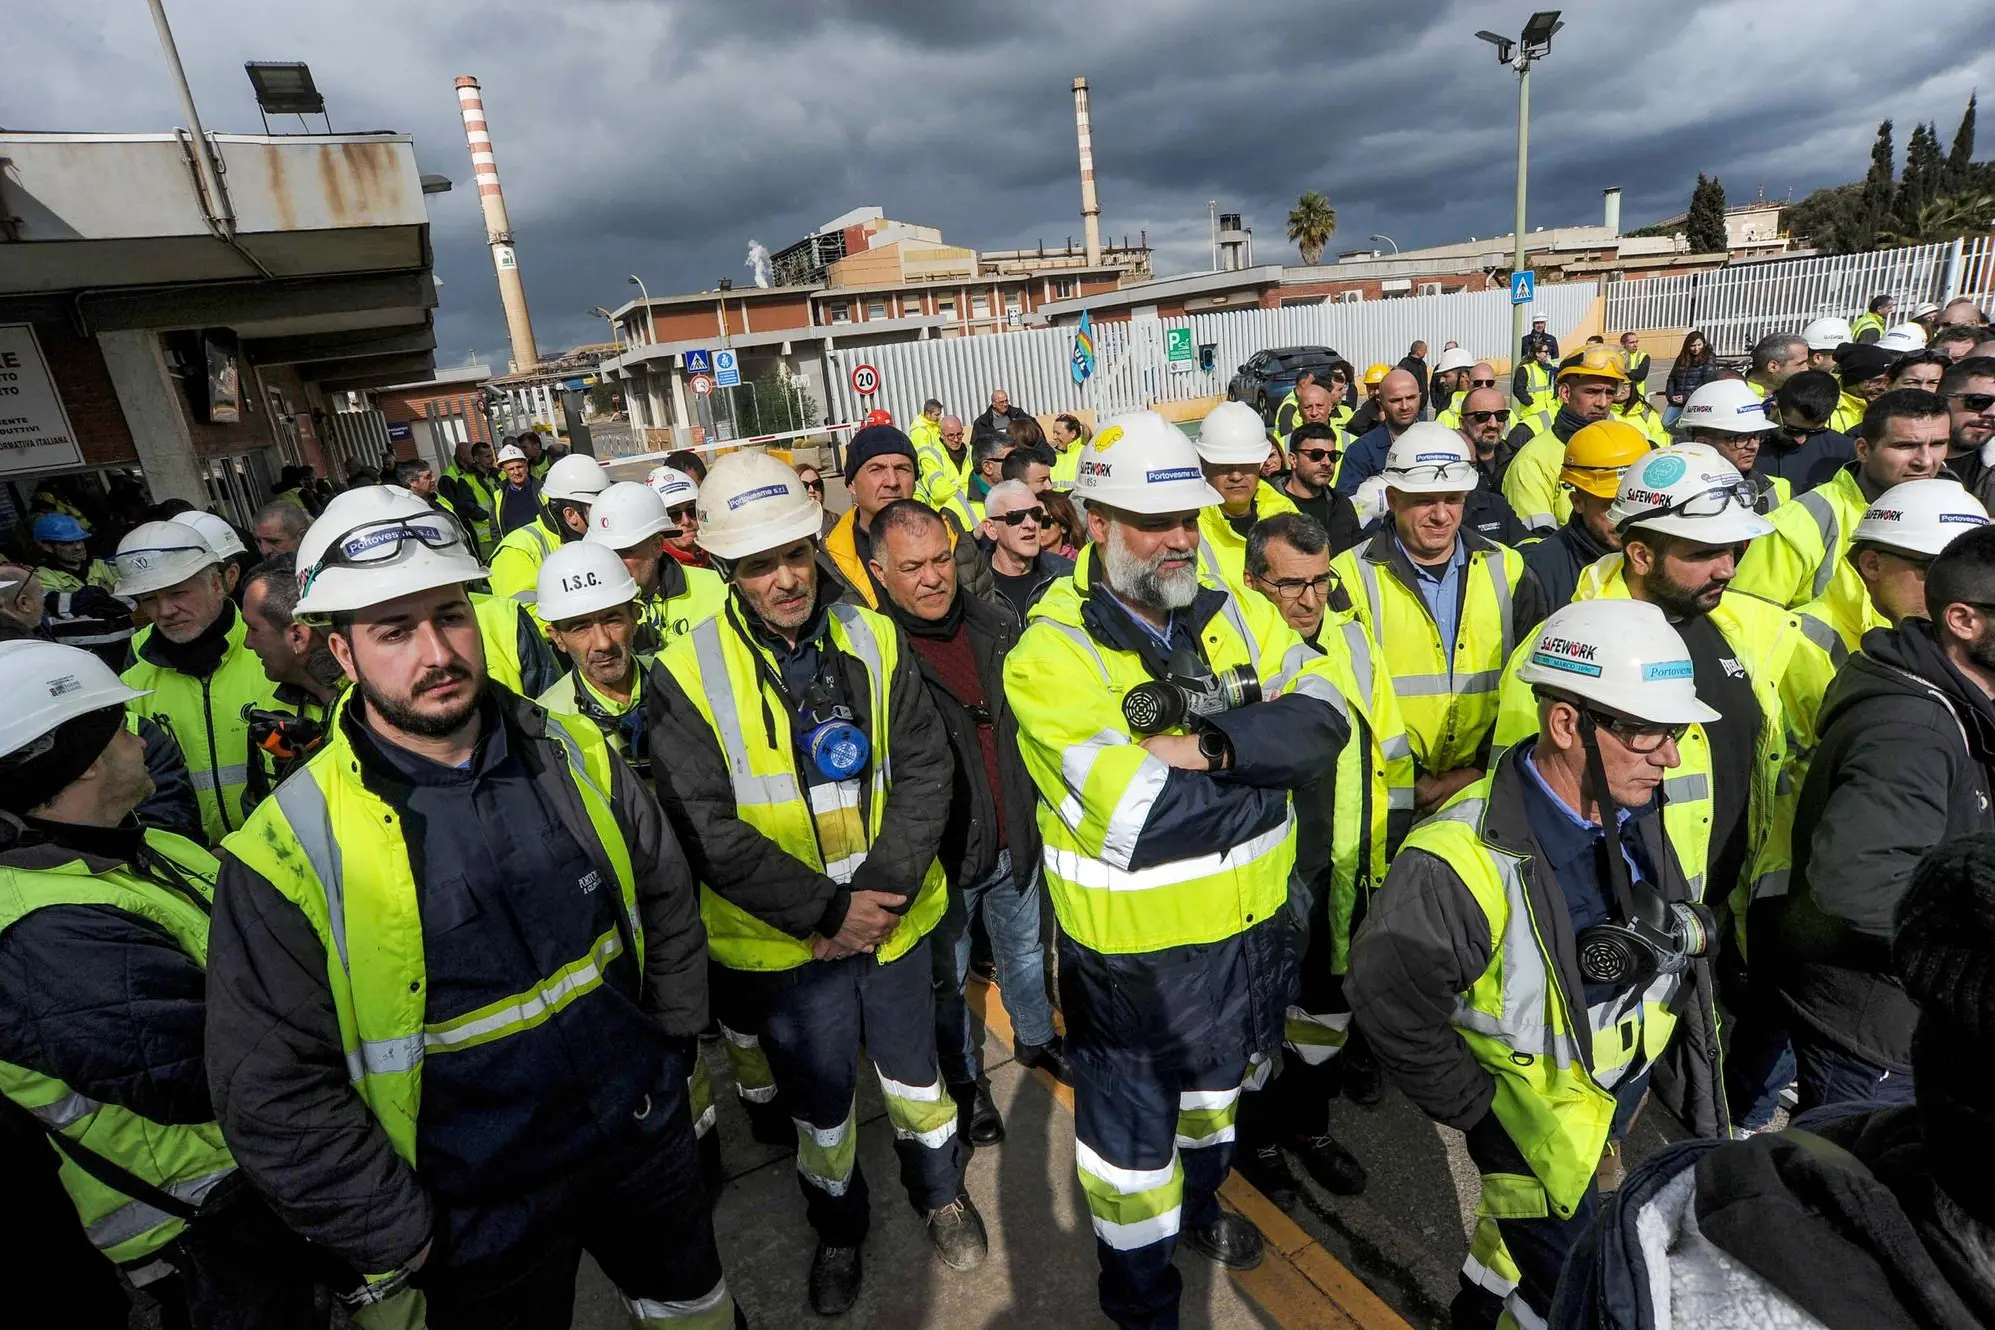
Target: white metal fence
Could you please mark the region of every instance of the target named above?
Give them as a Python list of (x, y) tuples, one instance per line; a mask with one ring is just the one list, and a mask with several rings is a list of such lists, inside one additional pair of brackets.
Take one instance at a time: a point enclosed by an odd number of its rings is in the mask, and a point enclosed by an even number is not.
[(1743, 355), (1766, 332), (1800, 328), (1816, 318), (1833, 315), (1848, 318), (1864, 310), (1872, 296), (1889, 293), (1896, 298), (1902, 318), (1920, 301), (1945, 301), (1961, 294), (1982, 299), (1995, 289), (1995, 239), (1980, 237), (1972, 240), (1851, 255), (1772, 260), (1734, 265), (1708, 272), (1622, 280), (1606, 284), (1608, 330), (1700, 328), (1721, 356)]
[[(993, 388), (1005, 387), (1014, 403), (1037, 413), (1091, 407), (1099, 417), (1143, 408), (1153, 402), (1223, 395), (1236, 369), (1258, 350), (1279, 346), (1320, 345), (1334, 349), (1361, 370), (1371, 362), (1396, 363), (1416, 339), (1430, 344), (1430, 360), (1452, 339), (1477, 356), (1509, 359), (1510, 308), (1507, 292), (1500, 290), (1350, 303), (1325, 303), (1096, 324), (1097, 372), (1082, 389), (1073, 384), (1070, 367), (1074, 328), (1065, 327), (877, 346), (836, 352), (831, 369), (834, 413), (842, 420), (859, 419), (870, 407), (883, 406), (898, 420), (911, 420), (931, 395), (965, 419), (984, 409)], [(1591, 281), (1540, 286), (1531, 313), (1546, 317), (1549, 330), (1564, 340), (1586, 315), (1600, 288)], [(1165, 354), (1168, 329), (1190, 328), (1194, 345), (1214, 345), (1214, 370), (1173, 369)], [(847, 383), (852, 367), (863, 362), (878, 369), (883, 386), (871, 398), (859, 398)]]

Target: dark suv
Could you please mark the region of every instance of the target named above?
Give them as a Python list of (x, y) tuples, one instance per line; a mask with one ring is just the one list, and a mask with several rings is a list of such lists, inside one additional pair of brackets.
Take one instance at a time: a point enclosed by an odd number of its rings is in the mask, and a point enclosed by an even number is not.
[(1229, 382), (1227, 395), (1230, 400), (1243, 401), (1254, 407), (1266, 423), (1273, 424), (1273, 413), (1280, 403), (1295, 387), (1298, 375), (1305, 369), (1317, 370), (1320, 378), (1330, 365), (1343, 362), (1335, 351), (1324, 347), (1299, 346), (1261, 350), (1240, 366)]

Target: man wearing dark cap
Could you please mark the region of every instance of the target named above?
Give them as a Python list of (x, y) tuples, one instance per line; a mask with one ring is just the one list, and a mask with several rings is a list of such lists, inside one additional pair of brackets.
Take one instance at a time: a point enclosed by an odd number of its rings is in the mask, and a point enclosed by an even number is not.
[[(213, 1118), (204, 1051), (205, 963), (216, 858), (191, 840), (139, 824), (133, 813), (153, 792), (142, 740), (127, 724), (125, 703), (141, 698), (90, 652), (41, 640), (0, 643), (0, 686), (11, 707), (0, 723), (0, 1064), (8, 1124), (30, 1125), (47, 1136), (73, 1214), (14, 1209), (18, 1232), (39, 1231), (38, 1247), (77, 1225), (99, 1254), (179, 1308), (167, 1320), (197, 1327), (307, 1326), (315, 1308), (302, 1242), (286, 1231), (242, 1180)], [(55, 1194), (12, 1174), (16, 1202)], [(82, 1306), (63, 1290), (63, 1321), (76, 1324)]]
[(1799, 1128), (1730, 1143), (1694, 1141), (1663, 1150), (1630, 1174), (1568, 1259), (1547, 1324), (1560, 1330), (1633, 1330), (1638, 1326), (1983, 1326), (1995, 1324), (1995, 1281), (1988, 1254), (1995, 1246), (1995, 1171), (1987, 1145), (1995, 1129), (1995, 1088), (1988, 1071), (1995, 1053), (1995, 835), (1973, 834), (1946, 841), (1923, 856), (1897, 908), (1888, 958), (1917, 1017), (1909, 1046), (1915, 1102), (1890, 1106), (1852, 1105), (1809, 1115)]
[[(846, 591), (845, 599), (877, 611), (887, 598), (868, 566), (873, 557), (871, 532), (874, 517), (892, 501), (913, 497), (918, 465), (914, 446), (905, 433), (893, 425), (873, 425), (857, 430), (845, 449), (843, 477), (855, 506), (840, 517), (820, 544), (819, 563)], [(975, 541), (945, 512), (960, 586), (987, 599), (993, 592), (988, 563), (980, 557)]]
[(1889, 371), (1899, 358), (1899, 352), (1869, 343), (1851, 343), (1838, 352), (1836, 373), (1840, 383), (1841, 395), (1838, 405), (1829, 422), (1830, 429), (1852, 435), (1862, 420), (1868, 404), (1889, 389)]

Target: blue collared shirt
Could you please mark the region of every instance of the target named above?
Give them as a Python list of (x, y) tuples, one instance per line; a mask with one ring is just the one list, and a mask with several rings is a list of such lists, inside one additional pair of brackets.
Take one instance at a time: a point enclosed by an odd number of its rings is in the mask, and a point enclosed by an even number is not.
[[(1416, 574), (1416, 585), (1436, 623), (1452, 669), (1452, 655), (1458, 635), (1463, 576), (1468, 556), (1465, 544), (1458, 536), (1451, 556), (1445, 563), (1431, 566), (1422, 564), (1407, 556)], [(1405, 549), (1402, 541), (1400, 547), (1403, 553)]]
[(1175, 610), (1168, 614), (1165, 626), (1161, 631), (1111, 588), (1104, 584), (1103, 589), (1125, 610), (1129, 619), (1153, 641), (1167, 661), (1174, 648), (1175, 640), (1183, 636), (1180, 632), (1181, 623)]

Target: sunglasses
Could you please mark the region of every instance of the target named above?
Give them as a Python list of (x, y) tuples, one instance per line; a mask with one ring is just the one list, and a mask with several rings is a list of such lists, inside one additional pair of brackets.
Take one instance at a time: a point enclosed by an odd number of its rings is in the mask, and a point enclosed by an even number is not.
[(1013, 510), (998, 516), (996, 520), (1002, 521), (1005, 525), (1015, 527), (1030, 519), (1036, 524), (1044, 524), (1047, 519), (1046, 511), (1041, 507), (1036, 507)]
[(1969, 411), (1975, 413), (1986, 412), (1995, 402), (1995, 394), (1974, 392), (1957, 392), (1945, 395), (1951, 401), (1958, 401)]
[(1463, 420), (1475, 423), (1486, 423), (1491, 421), (1504, 422), (1508, 420), (1510, 413), (1508, 409), (1489, 410), (1468, 412), (1463, 413)]
[[(696, 503), (687, 503), (668, 508), (667, 515), (668, 520), (676, 524), (682, 523), (696, 514)], [(807, 483), (805, 487), (808, 491), (810, 487)]]
[(1321, 464), (1338, 458), (1341, 454), (1337, 450), (1300, 448), (1295, 450), (1295, 456), (1315, 464)]
[(1643, 754), (1655, 752), (1666, 743), (1680, 742), (1690, 728), (1690, 724), (1682, 723), (1664, 725), (1636, 720), (1632, 718), (1591, 711), (1589, 714), (1597, 727), (1613, 733), (1620, 742), (1632, 752)]
[(824, 489), (824, 482), (820, 479), (815, 479), (805, 478), (802, 482), (805, 489), (810, 492), (823, 493)]
[(1470, 379), (1469, 384), (1471, 388), (1492, 388), (1497, 386), (1497, 380), (1493, 379)]

